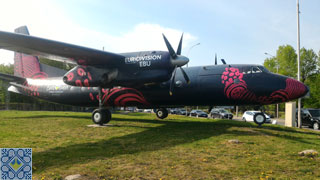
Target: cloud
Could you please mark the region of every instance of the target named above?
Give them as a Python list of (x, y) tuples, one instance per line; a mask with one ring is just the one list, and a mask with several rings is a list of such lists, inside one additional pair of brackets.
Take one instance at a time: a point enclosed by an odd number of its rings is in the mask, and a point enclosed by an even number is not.
[[(1, 3), (0, 12), (0, 30), (12, 32), (14, 28), (24, 25), (28, 26), (31, 35), (78, 45), (98, 49), (102, 49), (102, 46), (107, 51), (118, 53), (125, 52), (156, 50), (162, 50), (167, 51), (162, 35), (164, 33), (175, 50), (177, 48), (182, 32), (181, 30), (160, 26), (162, 25), (151, 23), (141, 23), (136, 25), (119, 35), (114, 35), (107, 32), (103, 32), (76, 24), (73, 20), (69, 19), (67, 14), (58, 6), (51, 2), (34, 0), (29, 2), (12, 0)], [(0, 63), (13, 63), (13, 53), (8, 51), (0, 50)], [(188, 48), (198, 38), (185, 31), (184, 35), (183, 50)]]
[[(89, 32), (91, 31), (86, 32), (87, 36), (89, 35), (85, 41), (89, 44), (91, 39), (93, 38), (100, 41), (98, 44), (100, 45), (100, 49), (103, 45), (107, 51), (119, 52), (147, 51), (145, 50), (162, 50), (167, 51), (167, 49), (162, 36), (162, 33), (164, 33), (175, 50), (178, 45), (182, 33), (182, 31), (170, 28), (163, 27), (157, 24), (152, 24), (142, 23), (137, 25), (131, 30), (119, 36), (113, 36), (105, 33)], [(183, 47), (185, 49), (190, 46), (190, 43), (198, 39), (189, 33), (184, 33)]]
[[(167, 48), (162, 37), (162, 33), (164, 33), (173, 47), (175, 49), (176, 49), (180, 40), (181, 35), (183, 32), (179, 30), (170, 28), (163, 27), (157, 24), (152, 24), (142, 23), (135, 26), (127, 32), (119, 36), (114, 36), (110, 34), (89, 29), (80, 27), (75, 25), (70, 26), (70, 22), (68, 25), (64, 26), (64, 28), (51, 29), (51, 31), (42, 31), (37, 34), (31, 34), (33, 35), (51, 39), (84, 46), (92, 48), (101, 49), (103, 46), (106, 51), (119, 53), (124, 52), (146, 51), (151, 50), (160, 50), (167, 51)], [(198, 39), (189, 33), (184, 33), (183, 47), (183, 51), (193, 45), (189, 43), (191, 43)], [(54, 34), (50, 33), (50, 32), (54, 31)]]

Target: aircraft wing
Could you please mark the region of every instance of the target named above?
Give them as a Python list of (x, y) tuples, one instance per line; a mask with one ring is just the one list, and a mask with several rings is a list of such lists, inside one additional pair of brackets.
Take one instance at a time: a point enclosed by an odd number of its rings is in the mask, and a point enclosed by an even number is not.
[(118, 67), (122, 64), (124, 64), (125, 57), (119, 54), (112, 53), (80, 46), (46, 39), (32, 36), (8, 32), (0, 31), (0, 48), (3, 49), (10, 50), (27, 54), (35, 56), (39, 56), (54, 60), (61, 61), (66, 61), (70, 63), (75, 63), (81, 65), (106, 65), (109, 67)]

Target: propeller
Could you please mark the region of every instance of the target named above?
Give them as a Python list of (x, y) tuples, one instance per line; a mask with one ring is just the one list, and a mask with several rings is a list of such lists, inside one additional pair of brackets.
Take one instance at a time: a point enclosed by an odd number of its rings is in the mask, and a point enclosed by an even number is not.
[(190, 83), (190, 79), (182, 67), (181, 69), (181, 67), (189, 62), (189, 58), (186, 57), (181, 55), (182, 46), (183, 34), (182, 35), (180, 39), (179, 46), (178, 44), (177, 52), (175, 52), (171, 45), (164, 34), (162, 34), (166, 45), (170, 55), (170, 61), (171, 63), (174, 67), (174, 69), (172, 73), (170, 85), (169, 94), (172, 95), (173, 90), (174, 86), (174, 82), (176, 73), (176, 69), (179, 67), (182, 73), (184, 78), (189, 85)]
[(222, 63), (225, 64), (226, 64), (225, 60), (223, 59), (221, 59)]

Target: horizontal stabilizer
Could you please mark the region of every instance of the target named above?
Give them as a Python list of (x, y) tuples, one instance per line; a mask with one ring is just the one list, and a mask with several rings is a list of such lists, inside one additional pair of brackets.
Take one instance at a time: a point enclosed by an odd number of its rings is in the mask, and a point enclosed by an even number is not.
[(11, 75), (0, 73), (0, 80), (3, 80), (9, 82), (24, 83), (26, 80), (27, 79)]

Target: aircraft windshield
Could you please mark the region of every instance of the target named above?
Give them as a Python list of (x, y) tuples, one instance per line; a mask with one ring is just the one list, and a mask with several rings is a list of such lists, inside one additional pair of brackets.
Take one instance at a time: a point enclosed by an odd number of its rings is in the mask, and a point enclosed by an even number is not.
[(258, 66), (259, 69), (263, 72), (269, 73), (268, 72), (270, 71), (263, 66)]

